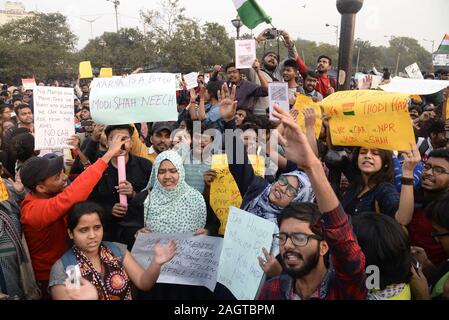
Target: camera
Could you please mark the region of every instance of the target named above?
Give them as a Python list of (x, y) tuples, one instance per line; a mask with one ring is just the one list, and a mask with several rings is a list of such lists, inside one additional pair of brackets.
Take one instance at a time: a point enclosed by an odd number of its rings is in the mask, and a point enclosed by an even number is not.
[(268, 40), (276, 39), (277, 38), (281, 35), (281, 31), (280, 31), (275, 28), (274, 28), (267, 30), (264, 34), (265, 38)]

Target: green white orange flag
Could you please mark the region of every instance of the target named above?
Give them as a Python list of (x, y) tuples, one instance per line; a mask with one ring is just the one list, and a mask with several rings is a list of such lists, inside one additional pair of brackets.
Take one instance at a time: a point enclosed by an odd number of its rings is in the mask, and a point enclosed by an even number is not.
[(253, 29), (263, 22), (271, 23), (272, 18), (268, 16), (255, 0), (233, 0), (235, 6), (237, 10), (239, 16), (243, 24), (250, 29)]

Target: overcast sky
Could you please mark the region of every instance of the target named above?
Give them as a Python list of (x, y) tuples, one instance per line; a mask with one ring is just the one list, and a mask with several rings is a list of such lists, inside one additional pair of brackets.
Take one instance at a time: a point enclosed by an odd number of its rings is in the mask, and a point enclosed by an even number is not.
[[(415, 38), (430, 52), (433, 44), (422, 39), (434, 40), (436, 51), (445, 33), (449, 33), (449, 0), (365, 0), (364, 5), (357, 17), (356, 36), (364, 40), (369, 40), (375, 45), (387, 45), (389, 38), (384, 36), (407, 36)], [(299, 37), (304, 39), (335, 44), (336, 40), (335, 27), (326, 27), (324, 24), (339, 25), (341, 17), (336, 8), (336, 0), (258, 0), (259, 3), (273, 19), (273, 24), (278, 28), (285, 29), (291, 33), (294, 38)], [(92, 24), (94, 37), (101, 35), (104, 31), (115, 31), (115, 17), (113, 4), (105, 0), (21, 0), (28, 11), (37, 10), (43, 12), (60, 12), (68, 16), (72, 31), (79, 36), (78, 48), (82, 48), (88, 41), (91, 36), (91, 23), (81, 20), (100, 18)], [(197, 18), (200, 22), (211, 21), (224, 25), (229, 32), (235, 35), (235, 31), (230, 22), (237, 15), (232, 0), (180, 0), (182, 5), (186, 8), (188, 16)], [(119, 27), (138, 27), (143, 30), (143, 24), (139, 16), (140, 9), (156, 9), (159, 1), (125, 0), (120, 0), (119, 13)], [(255, 35), (265, 28), (264, 23), (254, 30)], [(2, 9), (6, 0), (0, 0)], [(245, 27), (242, 32), (250, 32)]]

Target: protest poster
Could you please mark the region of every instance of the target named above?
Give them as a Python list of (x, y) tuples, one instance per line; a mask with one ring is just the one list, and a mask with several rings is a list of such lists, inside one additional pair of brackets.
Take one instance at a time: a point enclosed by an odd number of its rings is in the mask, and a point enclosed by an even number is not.
[(288, 83), (275, 82), (273, 83), (269, 83), (269, 89), (268, 87), (269, 95), (269, 106), (270, 120), (276, 120), (276, 118), (272, 116), (272, 113), (274, 109), (274, 104), (278, 104), (281, 107), (288, 112), (289, 112), (290, 109), (288, 87)]
[(113, 76), (113, 69), (111, 68), (101, 68), (100, 71), (99, 77), (102, 78), (112, 78)]
[[(229, 169), (227, 155), (225, 154), (216, 154), (212, 155), (211, 169), (216, 171), (217, 176), (211, 184), (210, 199), (210, 205), (221, 223), (219, 231), (220, 236), (224, 234), (226, 227), (229, 210), (230, 206), (240, 207), (242, 203), (242, 198), (238, 187)], [(263, 156), (249, 155), (249, 159), (253, 167), (255, 174), (264, 177), (265, 171), (265, 161)]]
[(200, 236), (192, 236), (192, 234), (171, 234), (149, 233), (139, 233), (131, 252), (133, 256), (144, 269), (148, 267), (154, 254), (154, 247), (157, 239), (161, 239), (161, 243), (165, 245), (171, 240), (176, 240), (176, 255), (170, 261), (163, 265), (157, 283), (166, 283), (190, 285), (203, 286), (207, 287), (210, 291), (214, 291), (216, 282), (219, 265), (219, 261), (223, 243), (223, 239), (218, 237)]
[(70, 148), (67, 144), (67, 139), (75, 134), (74, 119), (74, 93), (72, 88), (50, 87), (36, 86), (33, 94), (34, 104), (34, 117), (35, 139), (35, 150), (50, 149), (59, 149)]
[(91, 63), (90, 61), (81, 61), (79, 65), (79, 75), (80, 79), (89, 78), (93, 78), (92, 68)]
[(176, 84), (176, 90), (179, 91), (183, 90), (184, 88), (183, 82), (182, 75), (181, 73), (177, 73), (175, 74)]
[(204, 76), (204, 80), (205, 84), (208, 84), (210, 81), (210, 74), (208, 73), (207, 72)]
[(117, 125), (133, 123), (171, 121), (176, 121), (178, 118), (176, 94), (175, 74), (161, 73), (146, 74), (142, 73), (119, 78), (96, 78), (91, 82), (90, 107), (92, 118), (96, 123), (106, 125)]
[(236, 68), (239, 69), (247, 69), (252, 67), (256, 59), (256, 44), (254, 38), (249, 40), (235, 40)]
[(424, 78), (417, 63), (413, 63), (413, 64), (405, 68), (405, 70), (410, 78), (413, 79), (424, 79)]
[(198, 73), (196, 72), (191, 72), (193, 73), (186, 74), (183, 76), (186, 84), (186, 89), (189, 90), (193, 89), (197, 87), (198, 87)]
[(37, 85), (35, 79), (33, 78), (31, 79), (22, 79), (22, 83), (24, 91), (25, 90), (34, 90), (34, 89), (36, 86)]
[(228, 221), (228, 226), (225, 233), (222, 251), (220, 259), (217, 281), (227, 287), (238, 300), (254, 300), (264, 277), (264, 273), (259, 264), (257, 257), (262, 255), (262, 248), (264, 247), (268, 249), (272, 248), (273, 240), (273, 234), (277, 232), (277, 226), (273, 223), (267, 220), (242, 210), (232, 207), (229, 214)]
[(325, 112), (331, 116), (330, 123), (331, 140), (334, 145), (345, 146), (356, 146), (385, 149), (390, 150), (410, 150), (410, 142), (414, 142), (415, 138), (408, 110), (408, 103), (409, 95), (369, 90), (359, 90), (355, 91), (343, 91), (335, 93), (323, 100), (321, 104)]
[(314, 129), (315, 127), (315, 135), (318, 140), (321, 132), (322, 124), (322, 115), (321, 108), (318, 102), (314, 102), (312, 98), (308, 96), (302, 94), (298, 94), (295, 103), (294, 108), (298, 110), (299, 112), (297, 119), (298, 124), (304, 133), (306, 132), (305, 119), (302, 110), (306, 108), (314, 108), (316, 115), (316, 119)]
[(389, 84), (381, 85), (379, 86), (383, 91), (390, 92), (410, 94), (421, 95), (429, 95), (440, 91), (448, 87), (449, 87), (449, 81), (440, 80), (416, 79), (411, 79), (399, 77), (394, 77)]

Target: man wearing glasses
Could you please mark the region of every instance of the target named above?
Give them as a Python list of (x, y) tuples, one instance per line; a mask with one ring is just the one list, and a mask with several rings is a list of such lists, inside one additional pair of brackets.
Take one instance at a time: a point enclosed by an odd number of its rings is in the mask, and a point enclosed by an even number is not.
[(442, 246), (432, 236), (432, 232), (437, 231), (433, 228), (431, 220), (425, 216), (425, 208), (432, 202), (441, 198), (449, 193), (449, 150), (443, 148), (434, 150), (429, 154), (429, 158), (422, 171), (422, 179), (421, 188), (415, 196), (415, 208), (412, 221), (407, 227), (409, 232), (411, 243), (415, 248), (412, 249), (412, 252), (419, 261), (420, 253), (425, 252), (428, 257), (428, 261), (420, 261), (423, 265), (423, 269), (424, 273), (446, 260), (448, 256), (444, 251)]
[[(366, 299), (367, 293), (365, 266), (365, 256), (361, 249), (353, 232), (349, 217), (344, 211), (339, 201), (327, 179), (320, 160), (315, 156), (305, 137), (289, 114), (275, 105), (275, 116), (281, 119), (284, 125), (288, 125), (288, 129), (283, 132), (281, 141), (286, 151), (287, 156), (305, 171), (310, 180), (313, 190), (316, 195), (317, 205), (310, 203), (292, 204), (283, 210), (279, 219), (279, 233), (272, 235), (279, 245), (281, 261), (285, 273), (264, 283), (259, 295), (258, 300), (304, 300), (308, 299), (341, 300), (345, 299), (360, 300)], [(329, 253), (330, 265), (327, 266), (325, 256)]]

